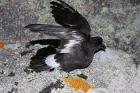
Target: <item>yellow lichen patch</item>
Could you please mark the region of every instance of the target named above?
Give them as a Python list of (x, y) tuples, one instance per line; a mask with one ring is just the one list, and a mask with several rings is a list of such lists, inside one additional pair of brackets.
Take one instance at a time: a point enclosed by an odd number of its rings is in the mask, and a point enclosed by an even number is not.
[(85, 92), (83, 93), (86, 93), (90, 88), (91, 90), (92, 86), (84, 81), (83, 79), (75, 77), (67, 77), (69, 78), (65, 78), (63, 79), (64, 83), (65, 83), (69, 86), (71, 87), (69, 88), (74, 88), (76, 90), (82, 89), (81, 90)]
[(0, 48), (4, 48), (5, 45), (4, 42), (0, 41)]

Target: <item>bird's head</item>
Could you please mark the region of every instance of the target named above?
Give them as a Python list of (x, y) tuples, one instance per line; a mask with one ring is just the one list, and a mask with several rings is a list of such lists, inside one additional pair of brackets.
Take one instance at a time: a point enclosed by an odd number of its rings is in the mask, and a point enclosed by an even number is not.
[(92, 46), (94, 54), (100, 51), (105, 51), (106, 47), (104, 43), (103, 44), (103, 39), (101, 37), (97, 36), (98, 37), (91, 37), (90, 42), (91, 47)]

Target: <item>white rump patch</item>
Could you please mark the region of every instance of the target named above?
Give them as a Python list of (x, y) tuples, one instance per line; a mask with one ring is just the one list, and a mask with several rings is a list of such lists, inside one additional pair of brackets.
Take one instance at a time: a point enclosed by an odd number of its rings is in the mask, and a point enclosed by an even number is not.
[(53, 68), (61, 66), (60, 65), (60, 64), (56, 62), (55, 57), (54, 59), (55, 55), (56, 54), (51, 54), (53, 55), (48, 55), (50, 56), (46, 57), (45, 62), (47, 65)]
[(59, 52), (62, 53), (70, 53), (72, 48), (73, 47), (77, 44), (81, 43), (80, 42), (79, 40), (69, 40), (68, 44), (64, 45), (64, 48)]

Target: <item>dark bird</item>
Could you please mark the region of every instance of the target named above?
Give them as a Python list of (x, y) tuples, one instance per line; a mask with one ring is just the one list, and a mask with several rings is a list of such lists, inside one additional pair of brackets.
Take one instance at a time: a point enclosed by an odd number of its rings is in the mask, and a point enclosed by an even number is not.
[[(26, 28), (33, 32), (38, 32), (40, 33), (58, 37), (60, 39), (49, 39), (44, 41), (45, 44), (49, 44), (49, 46), (45, 48), (39, 49), (36, 55), (31, 58), (30, 68), (35, 70), (36, 71), (43, 71), (52, 69), (59, 68), (64, 71), (69, 72), (76, 69), (82, 69), (87, 67), (91, 64), (94, 54), (101, 50), (105, 51), (105, 46), (103, 43), (103, 39), (100, 37), (91, 37), (90, 35), (91, 29), (89, 24), (85, 18), (68, 4), (61, 0), (56, 0), (58, 1), (54, 1), (50, 2), (52, 11), (51, 12), (56, 22), (62, 26), (43, 24), (30, 24), (25, 27)], [(33, 41), (29, 43), (31, 44), (38, 43), (34, 41)]]

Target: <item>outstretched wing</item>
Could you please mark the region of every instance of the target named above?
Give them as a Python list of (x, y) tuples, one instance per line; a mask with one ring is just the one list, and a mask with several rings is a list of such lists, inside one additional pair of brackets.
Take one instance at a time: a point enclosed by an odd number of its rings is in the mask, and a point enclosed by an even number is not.
[[(48, 34), (54, 36), (56, 36), (62, 39), (62, 38), (65, 39), (70, 39), (72, 38), (68, 38), (66, 37), (75, 33), (72, 33), (72, 31), (76, 31), (81, 34), (82, 34), (86, 37), (89, 37), (90, 36), (90, 32), (91, 30), (89, 25), (86, 19), (81, 15), (74, 9), (63, 1), (62, 0), (58, 0), (56, 1), (52, 1), (51, 3), (52, 13), (57, 23), (58, 23), (63, 26), (50, 25), (46, 24), (30, 24), (25, 27), (26, 28), (30, 29), (30, 31), (34, 32), (38, 32), (44, 34)], [(70, 31), (70, 35), (69, 33)]]
[(52, 13), (57, 23), (58, 23), (63, 26), (57, 26), (45, 24), (31, 24), (26, 26), (27, 29), (28, 27), (31, 31), (35, 32), (44, 33), (42, 34), (47, 34), (59, 37), (61, 40), (60, 51), (61, 49), (60, 53), (67, 53), (73, 48), (78, 45), (80, 46), (82, 42), (88, 40), (89, 36), (90, 36), (90, 32), (91, 30), (89, 25), (86, 19), (81, 15), (74, 9), (63, 1), (62, 0), (58, 0), (56, 1), (52, 1), (51, 3)]
[(57, 0), (57, 3), (56, 1), (52, 1), (51, 4), (52, 12), (53, 16), (55, 19), (55, 21), (61, 25), (66, 28), (70, 28), (80, 32), (81, 33), (82, 33), (89, 36), (90, 34), (90, 30), (91, 32), (90, 26), (85, 18), (74, 9), (69, 5), (65, 3), (65, 2), (61, 0)]

